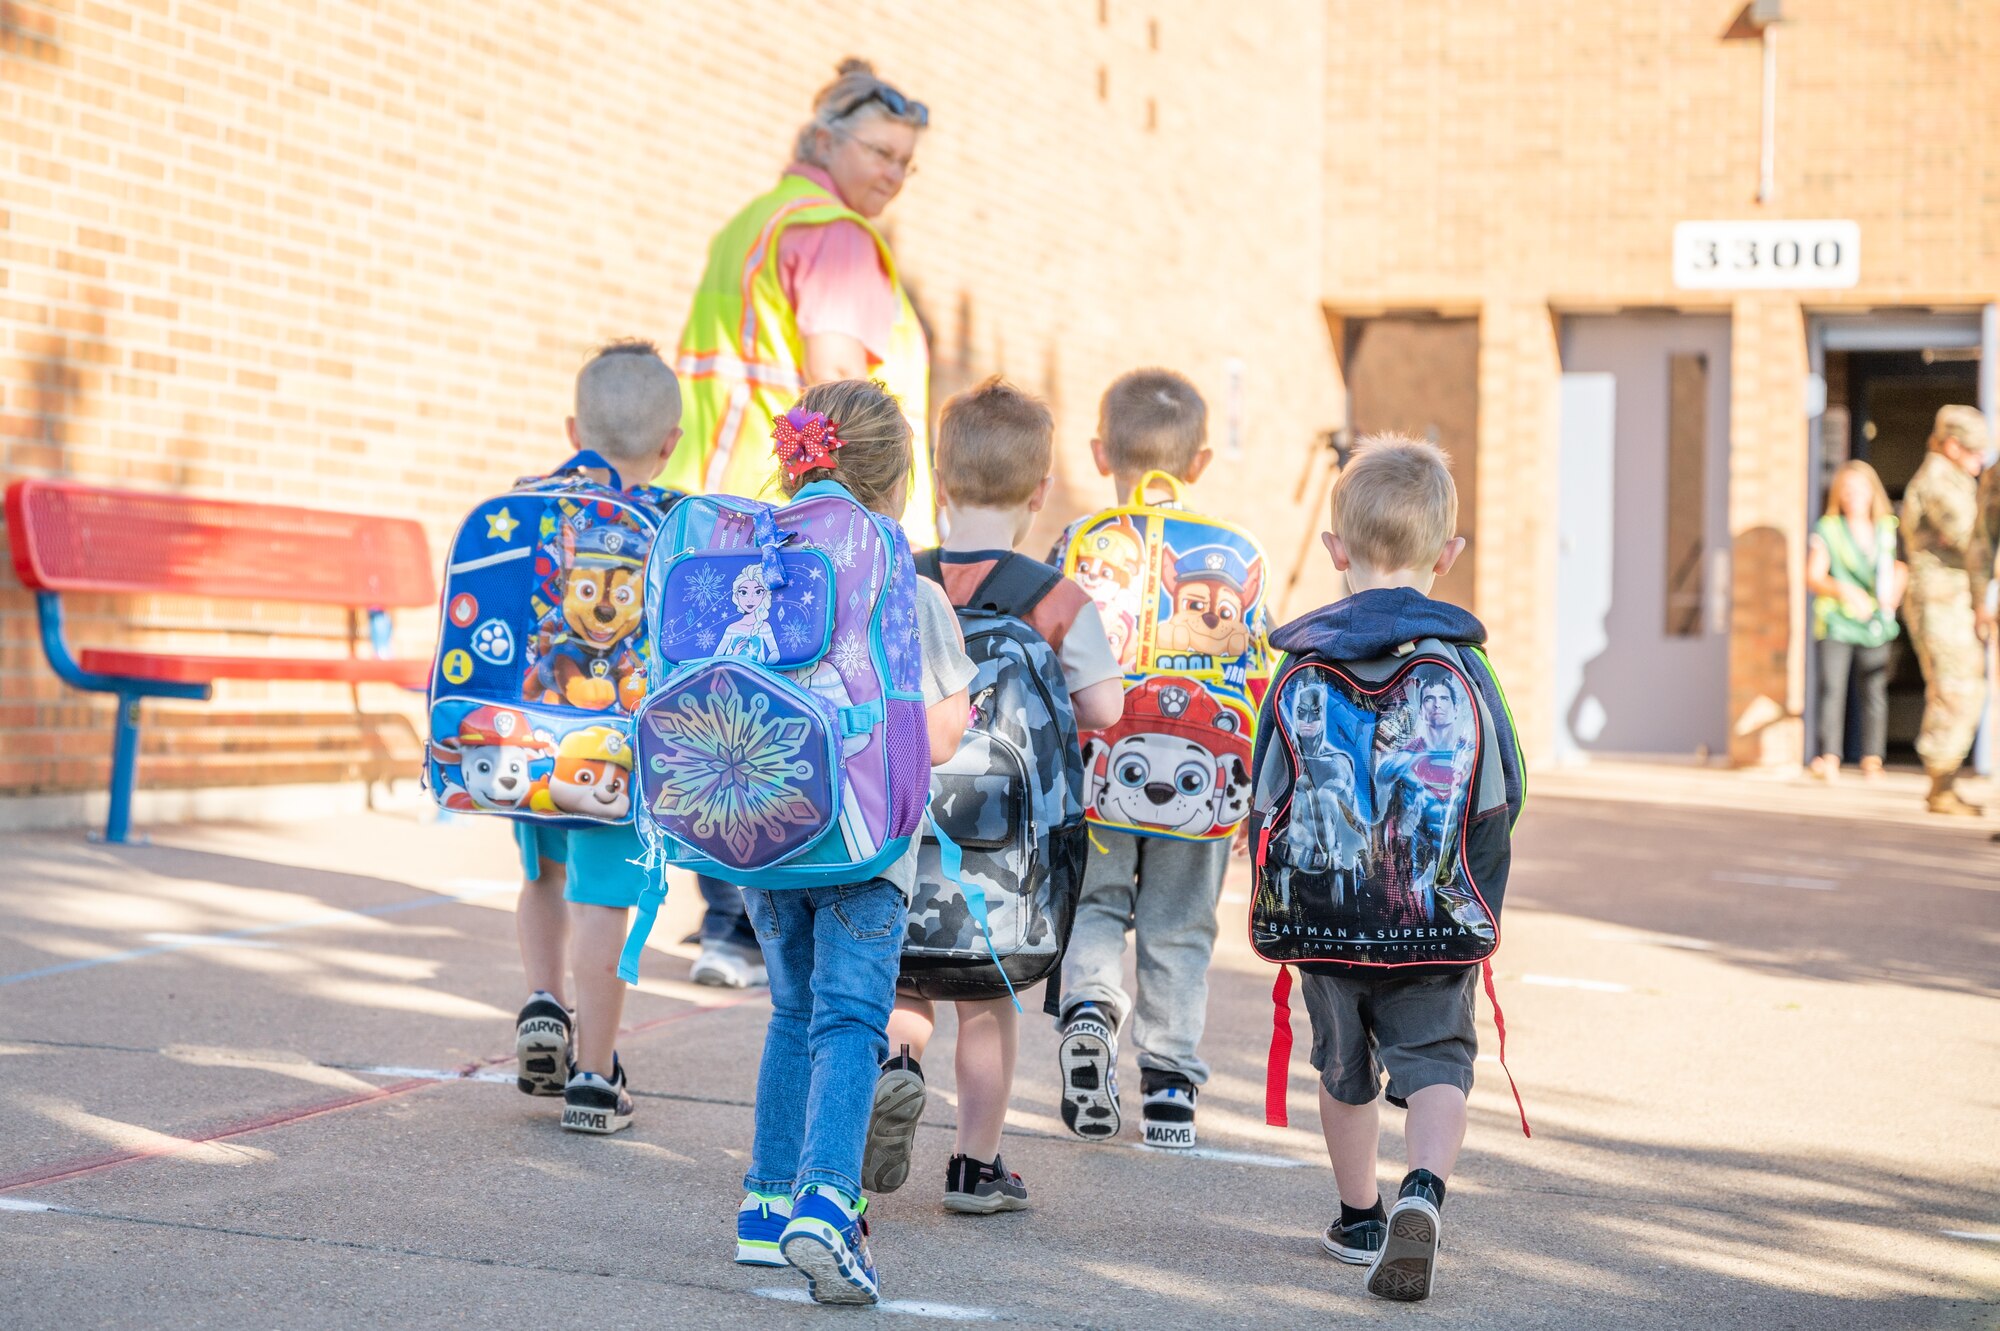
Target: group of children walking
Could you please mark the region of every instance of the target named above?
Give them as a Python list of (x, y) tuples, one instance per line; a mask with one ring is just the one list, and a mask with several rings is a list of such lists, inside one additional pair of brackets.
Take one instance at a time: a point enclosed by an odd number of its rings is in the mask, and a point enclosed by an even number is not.
[[(1258, 737), (1254, 766), (1193, 732), (1243, 741), (1248, 717), (1173, 686), (1136, 689), (1134, 637), (1171, 628), (1161, 608), (1118, 601), (1119, 569), (1071, 554), (1072, 579), (1016, 551), (1050, 498), (1054, 418), (1035, 397), (994, 378), (943, 405), (935, 462), (942, 549), (922, 556), (911, 606), (920, 660), (909, 664), (922, 727), (890, 761), (949, 763), (993, 691), (967, 651), (959, 616), (1012, 612), (1053, 652), (1083, 755), (1065, 754), (1099, 806), (1158, 810), (1092, 822), (1073, 899), (1053, 913), (1061, 968), (1049, 977), (1066, 1126), (1087, 1141), (1116, 1137), (1128, 1109), (1116, 1081), (1120, 1037), (1137, 1046), (1143, 1141), (1164, 1150), (1195, 1145), (1210, 962), (1232, 840), (1256, 854), (1255, 946), (1300, 970), (1339, 1209), (1321, 1239), (1332, 1257), (1369, 1267), (1369, 1292), (1407, 1301), (1430, 1293), (1442, 1202), (1464, 1131), (1474, 1056), (1473, 973), (1496, 940), (1506, 836), (1519, 805), (1519, 762), (1473, 617), (1427, 596), (1460, 551), (1452, 479), (1436, 446), (1395, 436), (1364, 440), (1336, 485), (1325, 543), (1351, 594), (1272, 633), (1247, 619), (1262, 574), (1229, 546), (1134, 547), (1166, 581), (1183, 647), (1262, 660), (1245, 695)], [(773, 1006), (757, 1080), (754, 1133), (738, 1216), (738, 1263), (800, 1269), (819, 1302), (875, 1303), (879, 1287), (865, 1219), (869, 1197), (908, 1180), (938, 1002), (901, 960), (920, 876), (937, 876), (946, 796), (934, 791), (924, 833), (886, 850), (863, 881), (772, 887), (703, 879), (706, 898), (740, 890)], [(664, 859), (634, 823), (516, 821), (524, 878), (517, 919), (529, 997), (516, 1022), (520, 1090), (561, 1099), (563, 1128), (605, 1135), (633, 1121), (626, 1069), (615, 1047), (626, 987), (618, 972), (632, 909), (660, 888)], [(554, 740), (524, 711), (468, 711), (444, 759), (467, 788), (459, 808), (577, 810), (575, 790), (627, 812), (647, 771), (647, 742), (602, 726)], [(809, 387), (780, 426), (773, 467), (785, 496), (840, 491), (891, 523), (904, 512), (913, 440), (898, 402), (877, 382), (852, 380)], [(673, 372), (648, 343), (619, 342), (601, 349), (580, 372), (568, 431), (580, 484), (663, 505), (673, 500), (645, 490), (680, 440), (680, 392)], [(957, 1135), (941, 1194), (947, 1211), (982, 1215), (1027, 1207), (1030, 1191), (1000, 1150), (1017, 1061), (1021, 1010), (1008, 983), (1003, 994), (956, 1000)], [(552, 702), (643, 692), (647, 682), (595, 635), (619, 621), (629, 589), (703, 585), (644, 579), (616, 537), (573, 540), (546, 593), (550, 628), (532, 644)], [(1150, 368), (1122, 376), (1104, 396), (1092, 456), (1122, 504), (1160, 473), (1177, 497), (1209, 464), (1203, 399), (1182, 375)], [(776, 555), (767, 543), (764, 574), (723, 590), (743, 617), (711, 651), (785, 666), (792, 621), (773, 618)], [(1408, 1108), (1409, 1173), (1387, 1205), (1377, 1191), (1378, 1094), (1386, 1071), (1390, 1102)], [(480, 781), (511, 744), (539, 744), (555, 765), (522, 804)], [(1340, 913), (1366, 903), (1393, 923), (1352, 950)], [(1132, 523), (1074, 524), (1047, 564), (1061, 563), (1076, 531), (1103, 531), (1107, 554)], [(1120, 738), (1129, 697), (1160, 724)], [(446, 621), (472, 627), (480, 611), (462, 608), (447, 589)], [(1035, 587), (1021, 606), (994, 604), (1001, 585)], [(971, 887), (976, 928), (993, 937), (984, 897)], [(1136, 985), (1123, 983), (1126, 933), (1137, 948)], [(582, 666), (574, 685), (558, 669), (566, 651)], [(1272, 671), (1265, 643), (1289, 654)]]

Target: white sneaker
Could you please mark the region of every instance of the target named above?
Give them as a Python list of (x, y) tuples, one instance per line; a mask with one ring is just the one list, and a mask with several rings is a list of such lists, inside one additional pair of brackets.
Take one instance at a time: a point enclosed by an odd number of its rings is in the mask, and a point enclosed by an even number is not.
[(726, 943), (704, 942), (690, 975), (694, 983), (718, 987), (735, 988), (759, 987), (768, 983), (767, 969), (762, 961)]

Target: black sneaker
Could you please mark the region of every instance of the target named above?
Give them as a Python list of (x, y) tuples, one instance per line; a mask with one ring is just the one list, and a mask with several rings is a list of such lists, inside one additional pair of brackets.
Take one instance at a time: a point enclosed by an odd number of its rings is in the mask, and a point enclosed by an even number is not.
[(926, 1088), (919, 1062), (910, 1056), (906, 1044), (902, 1053), (884, 1062), (877, 1083), (865, 1147), (861, 1178), (865, 1191), (887, 1194), (901, 1187), (909, 1175), (914, 1136), (926, 1102)]
[(621, 1062), (614, 1053), (613, 1071), (609, 1080), (594, 1072), (577, 1071), (568, 1081), (564, 1094), (564, 1107), (561, 1124), (564, 1129), (598, 1135), (609, 1135), (629, 1126), (632, 1122), (634, 1102), (627, 1090), (626, 1075)]
[(1428, 1170), (1415, 1170), (1404, 1178), (1398, 1201), (1388, 1213), (1385, 1239), (1370, 1268), (1366, 1286), (1371, 1295), (1397, 1301), (1420, 1301), (1432, 1292), (1441, 1225), (1440, 1214), (1445, 1184)]
[(1149, 1146), (1173, 1149), (1186, 1149), (1195, 1146), (1195, 1113), (1197, 1090), (1187, 1077), (1179, 1073), (1142, 1068), (1142, 1118), (1144, 1141)]
[(1338, 1260), (1353, 1265), (1370, 1265), (1383, 1246), (1387, 1228), (1387, 1215), (1379, 1199), (1373, 1208), (1353, 1221), (1345, 1220), (1349, 1208), (1342, 1207), (1342, 1215), (1330, 1223), (1322, 1237), (1322, 1248)]
[(517, 1087), (523, 1093), (539, 1096), (563, 1096), (570, 1073), (573, 1020), (570, 1013), (551, 995), (544, 991), (536, 991), (517, 1016)]
[(1121, 1125), (1116, 1074), (1115, 1022), (1095, 1003), (1078, 1004), (1064, 1020), (1059, 1047), (1059, 1065), (1063, 1091), (1061, 1114), (1065, 1125), (1078, 1136), (1095, 1141), (1115, 1136)]
[(962, 1214), (988, 1214), (1027, 1208), (1027, 1191), (1019, 1175), (1008, 1171), (998, 1156), (989, 1164), (961, 1154), (952, 1157), (947, 1170), (947, 1185), (942, 1204), (947, 1211)]

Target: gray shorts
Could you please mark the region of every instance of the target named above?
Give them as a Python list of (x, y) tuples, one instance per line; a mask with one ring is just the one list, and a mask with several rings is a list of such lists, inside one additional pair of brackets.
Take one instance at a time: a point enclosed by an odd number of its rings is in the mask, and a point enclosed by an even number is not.
[(1459, 974), (1428, 978), (1301, 972), (1301, 991), (1313, 1033), (1311, 1060), (1329, 1094), (1340, 1103), (1363, 1106), (1378, 1097), (1385, 1068), (1388, 1075), (1388, 1100), (1401, 1108), (1412, 1093), (1432, 1085), (1453, 1085), (1469, 1095), (1477, 1046), (1473, 1007), (1477, 967)]

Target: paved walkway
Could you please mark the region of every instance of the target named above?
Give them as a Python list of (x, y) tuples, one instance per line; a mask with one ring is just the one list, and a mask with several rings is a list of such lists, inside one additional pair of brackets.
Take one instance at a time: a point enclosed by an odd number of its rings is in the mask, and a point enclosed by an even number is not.
[[(1499, 1067), (1483, 1060), (1437, 1296), (1419, 1310), (1367, 1300), (1358, 1273), (1317, 1253), (1333, 1190), (1317, 1140), (1302, 1020), (1288, 1131), (1262, 1123), (1270, 970), (1247, 952), (1241, 865), (1229, 891), (1206, 1050), (1217, 1065), (1192, 1158), (1069, 1139), (1054, 1116), (1053, 1034), (1030, 1027), (1007, 1158), (1030, 1182), (1035, 1209), (982, 1221), (937, 1208), (952, 1115), (948, 1026), (928, 1063), (936, 1085), (912, 1183), (873, 1209), (888, 1314), (1068, 1327), (1284, 1327), (1419, 1320), (1438, 1327), (2000, 1327), (2000, 1055), (2000, 850), (1982, 828), (1906, 817), (1901, 786), (1821, 793), (1713, 774), (1599, 774), (1547, 781), (1521, 831), (1499, 975), (1514, 1065), (1537, 1135), (1523, 1141)], [(518, 992), (508, 840), (498, 825), (374, 815), (289, 826), (163, 828), (150, 846), (112, 850), (66, 834), (0, 838), (0, 1304), (6, 1325), (205, 1327), (818, 1326), (869, 1315), (801, 1307), (802, 1281), (728, 1263), (765, 1002), (685, 984), (690, 948), (655, 948), (622, 1042), (640, 1098), (636, 1128), (609, 1141), (562, 1134), (551, 1102), (517, 1095), (506, 1059)], [(677, 893), (657, 937), (686, 933), (692, 893)]]

